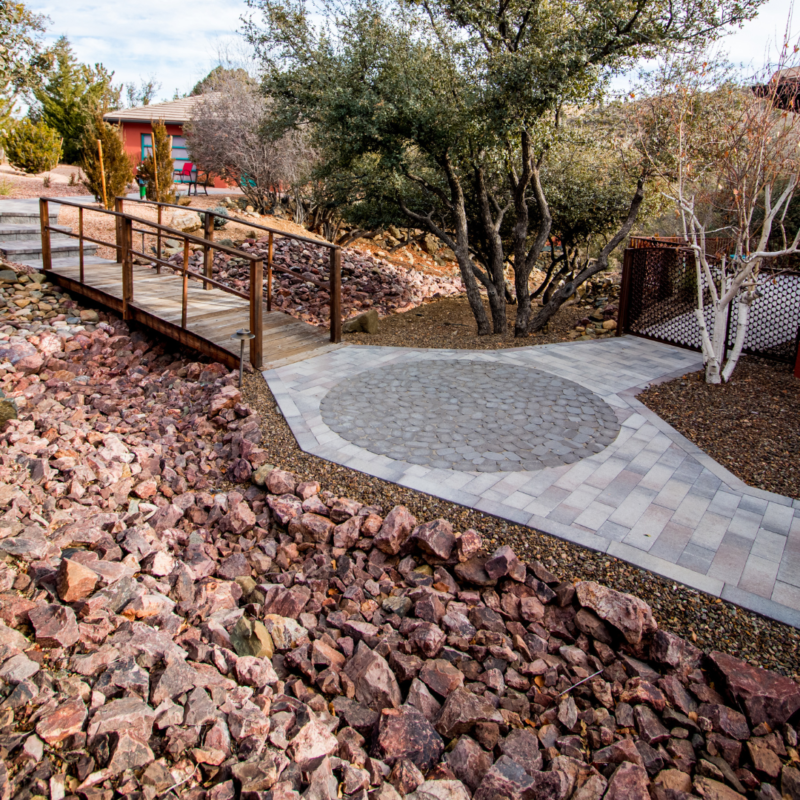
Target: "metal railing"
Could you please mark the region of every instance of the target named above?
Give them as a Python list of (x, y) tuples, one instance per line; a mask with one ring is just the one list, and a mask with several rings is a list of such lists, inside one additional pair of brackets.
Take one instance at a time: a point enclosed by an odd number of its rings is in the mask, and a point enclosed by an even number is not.
[[(340, 343), (342, 335), (341, 289), (341, 247), (336, 244), (284, 231), (210, 210), (184, 205), (121, 197), (116, 197), (115, 206), (119, 212), (124, 213), (124, 203), (135, 203), (156, 206), (158, 210), (158, 222), (162, 223), (162, 208), (171, 208), (198, 213), (203, 218), (203, 238), (204, 242), (203, 271), (207, 278), (211, 278), (213, 271), (213, 258), (210, 254), (210, 246), (214, 238), (214, 218), (218, 217), (229, 222), (237, 222), (250, 228), (268, 232), (268, 249), (266, 263), (267, 278), (266, 289), (267, 310), (272, 312), (272, 286), (273, 272), (282, 272), (297, 278), (297, 273), (290, 269), (273, 263), (274, 239), (277, 236), (328, 249), (329, 253), (329, 280), (325, 282), (303, 277), (303, 281), (314, 285), (328, 292), (330, 313), (330, 342)], [(159, 232), (157, 239), (157, 254), (160, 258), (162, 240)], [(236, 250), (240, 255), (246, 252)]]

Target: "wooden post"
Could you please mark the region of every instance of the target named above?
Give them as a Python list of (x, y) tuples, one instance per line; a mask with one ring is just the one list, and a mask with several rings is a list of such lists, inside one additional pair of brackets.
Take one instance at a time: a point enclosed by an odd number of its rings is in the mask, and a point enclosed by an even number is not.
[[(79, 267), (80, 283), (84, 285), (84, 242), (83, 238), (84, 234), (84, 224), (83, 213), (84, 209), (81, 205), (78, 210), (79, 220)], [(118, 253), (119, 251), (119, 240), (120, 236), (119, 225), (119, 218), (117, 218), (117, 235)]]
[(188, 291), (188, 274), (189, 252), (189, 240), (185, 238), (184, 242), (183, 265), (182, 305), (182, 317), (181, 328), (186, 329), (187, 319)]
[(623, 266), (620, 291), (617, 326), (615, 333), (616, 336), (621, 336), (627, 331), (628, 315), (628, 306), (634, 248), (625, 248), (623, 259)]
[(271, 313), (272, 307), (272, 275), (273, 253), (273, 232), (270, 231), (268, 235), (268, 251), (267, 274), (267, 311)]
[[(206, 277), (213, 278), (213, 250), (207, 243), (203, 247), (203, 255), (204, 273)], [(214, 236), (214, 217), (209, 213), (204, 213), (204, 224), (203, 233), (204, 239), (208, 242), (213, 242)], [(211, 284), (204, 282), (204, 288), (209, 291), (213, 288)]]
[[(121, 217), (116, 217), (115, 220), (116, 248), (116, 258), (118, 263), (122, 263), (122, 221)], [(118, 213), (122, 214), (124, 210), (123, 206), (124, 198), (120, 197), (115, 197), (114, 210)]]
[(800, 337), (798, 337), (798, 341), (797, 354), (795, 366), (794, 371), (794, 376), (800, 380)]
[(255, 369), (261, 369), (263, 362), (263, 260), (258, 259), (251, 262), (250, 273), (250, 330), (254, 337), (249, 343), (249, 350), (250, 362)]
[(122, 271), (123, 287), (122, 285), (123, 303), (123, 319), (127, 320), (131, 319), (131, 314), (129, 309), (129, 305), (134, 299), (132, 260), (132, 253), (133, 221), (126, 217), (122, 219), (122, 227), (123, 231), (122, 242), (123, 250)]
[(107, 198), (106, 181), (103, 159), (103, 153), (101, 140), (97, 138), (97, 142), (99, 154), (99, 161), (100, 165), (102, 182), (103, 202), (104, 208), (108, 208)]
[[(161, 260), (162, 242), (162, 232), (160, 226), (157, 232), (157, 258)], [(162, 224), (162, 207), (159, 203), (157, 214), (157, 221), (159, 226)], [(161, 274), (161, 264), (157, 262), (157, 274)]]
[(330, 341), (334, 343), (340, 343), (342, 338), (341, 281), (341, 249), (333, 246), (330, 250)]
[(47, 199), (40, 198), (40, 222), (42, 246), (42, 261), (44, 270), (52, 270), (51, 245), (51, 239), (49, 221), (49, 208)]

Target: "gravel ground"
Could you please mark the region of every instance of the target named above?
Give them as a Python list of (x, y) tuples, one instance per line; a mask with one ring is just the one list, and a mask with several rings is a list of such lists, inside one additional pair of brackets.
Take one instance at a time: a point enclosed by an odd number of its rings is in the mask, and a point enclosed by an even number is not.
[(262, 416), (263, 444), (273, 464), (292, 471), (304, 479), (316, 479), (326, 489), (366, 504), (378, 504), (387, 511), (396, 504), (406, 505), (421, 521), (447, 517), (458, 531), (473, 527), (482, 534), (491, 548), (507, 543), (523, 558), (540, 560), (562, 579), (591, 579), (643, 598), (651, 605), (661, 627), (693, 640), (704, 649), (721, 649), (757, 664), (795, 677), (800, 676), (800, 631), (675, 584), (613, 558), (593, 552), (531, 529), (516, 525), (337, 465), (301, 451), (260, 372), (245, 375), (245, 399)]
[[(344, 342), (356, 344), (407, 347), (482, 350), (491, 350), (544, 344), (565, 341), (579, 320), (587, 314), (586, 310), (572, 306), (562, 307), (544, 331), (522, 338), (515, 338), (513, 332), (517, 305), (507, 305), (508, 333), (504, 335), (494, 334), (478, 337), (476, 323), (466, 296), (460, 296), (427, 303), (406, 313), (392, 315), (381, 320), (378, 334), (353, 333), (344, 335)], [(488, 301), (485, 305), (489, 315)]]
[(800, 498), (800, 381), (794, 377), (792, 366), (754, 358), (743, 358), (737, 367), (729, 383), (717, 385), (705, 384), (702, 370), (653, 387), (638, 395), (638, 399), (748, 485), (795, 498)]

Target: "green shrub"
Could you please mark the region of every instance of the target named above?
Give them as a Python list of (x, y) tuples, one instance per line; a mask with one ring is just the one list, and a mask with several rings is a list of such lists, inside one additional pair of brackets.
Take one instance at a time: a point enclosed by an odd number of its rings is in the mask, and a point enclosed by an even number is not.
[(114, 207), (114, 197), (125, 195), (128, 186), (133, 180), (133, 169), (130, 157), (125, 151), (119, 128), (104, 121), (100, 112), (86, 128), (82, 140), (82, 166), (86, 177), (81, 182), (101, 203), (103, 198), (103, 187), (101, 165), (97, 140), (102, 143), (103, 158), (102, 165), (105, 171), (106, 193), (106, 207), (110, 209)]
[(9, 164), (29, 174), (41, 173), (55, 168), (58, 164), (62, 154), (62, 142), (57, 132), (42, 122), (35, 123), (28, 119), (23, 119), (13, 124), (3, 139), (3, 144)]
[[(174, 165), (171, 150), (171, 138), (168, 134), (164, 122), (160, 121), (151, 122), (152, 135), (155, 146), (155, 160), (152, 151), (139, 165), (137, 169), (137, 176), (145, 182), (147, 199), (162, 202), (175, 203), (175, 196), (173, 182)], [(156, 192), (156, 182), (158, 187), (158, 192)], [(156, 169), (158, 178), (156, 181)]]

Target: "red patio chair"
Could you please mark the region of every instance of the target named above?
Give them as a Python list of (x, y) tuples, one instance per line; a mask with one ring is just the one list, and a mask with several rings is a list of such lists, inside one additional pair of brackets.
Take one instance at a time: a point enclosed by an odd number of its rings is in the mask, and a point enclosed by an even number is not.
[(187, 196), (191, 194), (191, 187), (195, 186), (195, 195), (197, 195), (197, 171), (192, 162), (185, 162), (181, 170), (174, 170), (173, 175), (173, 182), (183, 185), (188, 184)]

